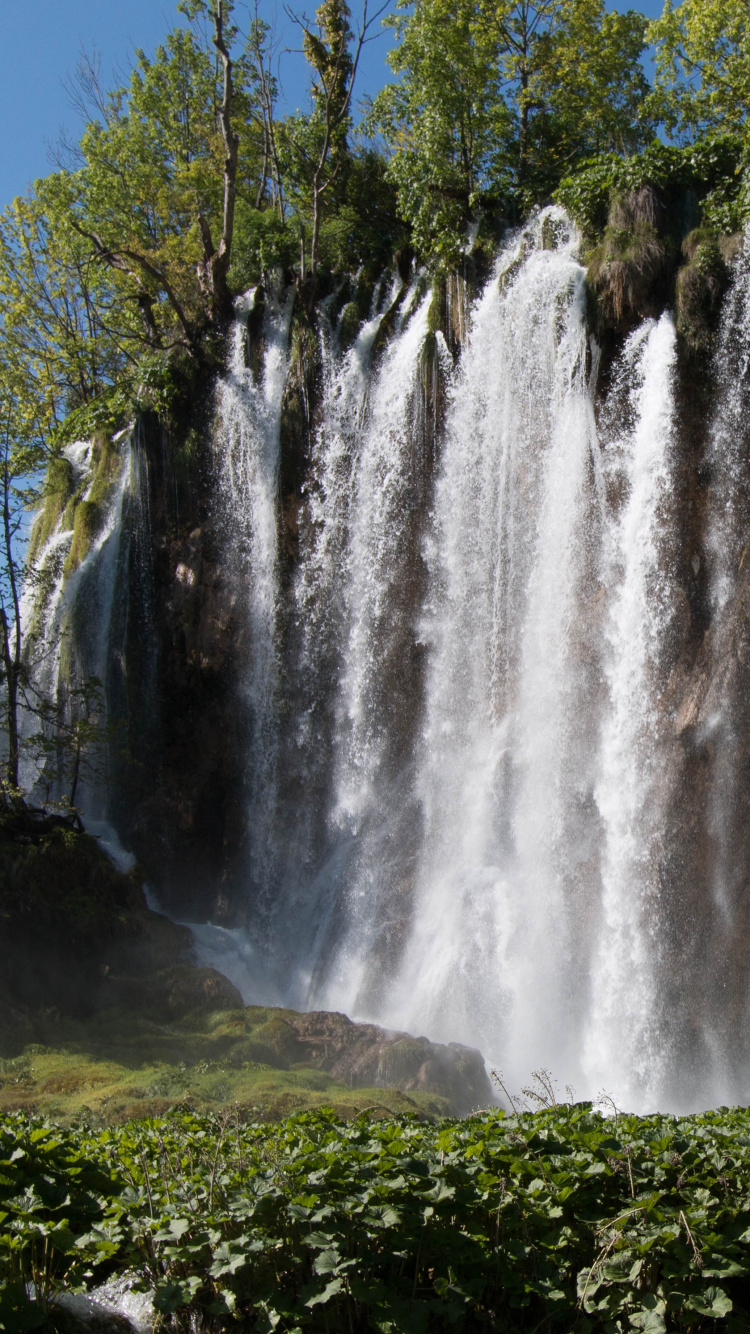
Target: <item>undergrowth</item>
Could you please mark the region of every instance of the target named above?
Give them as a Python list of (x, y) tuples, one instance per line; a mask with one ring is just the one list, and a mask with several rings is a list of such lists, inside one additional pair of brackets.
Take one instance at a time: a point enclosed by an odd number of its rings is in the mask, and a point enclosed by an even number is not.
[(500, 1111), (434, 1124), (407, 1118), (338, 1120), (333, 1112), (306, 1112), (275, 1126), (245, 1123), (234, 1114), (201, 1117), (179, 1110), (167, 1117), (96, 1130), (83, 1123), (67, 1130), (17, 1114), (0, 1120), (0, 1323), (6, 1329), (56, 1326), (54, 1293), (63, 1287), (90, 1288), (128, 1270), (152, 1294), (157, 1324), (176, 1330), (245, 1328), (252, 1331), (415, 1334), (441, 1329), (575, 1332), (747, 1331), (750, 1323), (750, 1122), (745, 1110), (722, 1110), (690, 1117), (601, 1115), (581, 1102), (504, 1116)]

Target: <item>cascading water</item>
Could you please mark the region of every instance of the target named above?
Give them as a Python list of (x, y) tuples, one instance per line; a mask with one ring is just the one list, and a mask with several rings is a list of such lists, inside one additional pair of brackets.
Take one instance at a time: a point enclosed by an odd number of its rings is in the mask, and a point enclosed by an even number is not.
[[(439, 350), (446, 398), (437, 461), (425, 461), (417, 411), (428, 326), (427, 300), (406, 299), (385, 349), (373, 358), (380, 317), (375, 313), (348, 354), (337, 356), (334, 332), (323, 333), (323, 389), (306, 488), (306, 514), (293, 590), (284, 717), (275, 721), (279, 770), (263, 826), (276, 840), (272, 938), (278, 963), (273, 994), (297, 1005), (324, 1005), (450, 1040), (475, 1042), (517, 1082), (539, 1063), (590, 1095), (602, 1088), (632, 1107), (709, 1101), (718, 1066), (690, 1083), (678, 1068), (688, 1042), (706, 1056), (712, 1040), (688, 1039), (693, 1021), (673, 1000), (681, 981), (669, 939), (676, 934), (663, 838), (677, 794), (680, 763), (668, 699), (679, 608), (675, 375), (678, 344), (671, 316), (646, 321), (629, 337), (601, 392), (598, 348), (587, 332), (584, 272), (577, 260), (577, 237), (560, 210), (548, 210), (511, 241), (471, 316), (459, 364)], [(731, 410), (714, 429), (715, 486), (721, 518), (709, 536), (715, 608), (731, 593), (738, 558), (721, 526), (741, 529), (742, 395), (727, 384)], [(253, 592), (271, 663), (283, 594), (256, 574)], [(736, 281), (723, 342), (747, 350), (744, 269)], [(247, 478), (235, 483), (257, 543), (270, 526)], [(252, 428), (257, 456), (271, 460), (269, 423), (278, 421), (271, 408)]]
[(750, 505), (750, 234), (747, 230), (726, 301), (714, 358), (714, 406), (704, 463), (709, 494), (704, 557), (707, 568), (710, 617), (704, 690), (691, 719), (697, 741), (710, 755), (710, 779), (706, 796), (710, 855), (708, 887), (714, 910), (707, 903), (705, 917), (707, 983), (701, 1019), (711, 1098), (726, 1102), (748, 1101), (750, 993), (746, 968), (747, 831), (750, 827), (747, 739), (750, 722), (750, 702), (745, 674), (749, 648), (745, 609), (748, 591), (748, 516)]
[(251, 839), (250, 872), (256, 896), (267, 906), (275, 860), (273, 821), (277, 798), (278, 727), (277, 720), (279, 676), (278, 643), (279, 582), (277, 520), (281, 405), (288, 367), (287, 341), (292, 299), (278, 300), (270, 294), (266, 306), (263, 328), (265, 344), (260, 372), (250, 363), (246, 322), (255, 294), (241, 300), (232, 332), (228, 372), (218, 385), (217, 448), (220, 456), (219, 501), (227, 546), (234, 568), (248, 590), (249, 652), (244, 678), (246, 703), (250, 718), (249, 804)]
[(674, 417), (673, 379), (677, 341), (671, 317), (664, 315), (658, 324), (645, 323), (628, 339), (605, 413), (605, 475), (613, 512), (605, 537), (602, 578), (610, 596), (604, 623), (604, 668), (607, 685), (595, 794), (602, 825), (600, 917), (590, 960), (590, 999), (584, 1033), (584, 1065), (588, 1086), (615, 1090), (626, 1105), (656, 1105), (669, 1083), (659, 976), (659, 950), (665, 927), (660, 899), (660, 846), (669, 794), (669, 746), (657, 700), (665, 679), (661, 667), (676, 601), (673, 573), (676, 553), (675, 516), (670, 511)]
[(575, 238), (566, 228), (555, 251), (535, 248), (536, 232), (525, 233), (501, 262), (478, 308), (449, 406), (428, 556), (430, 579), (427, 610), (418, 632), (430, 649), (425, 728), (419, 751), (417, 786), (424, 817), (424, 838), (416, 880), (415, 911), (391, 1018), (450, 1037), (461, 1035), (496, 1056), (503, 1029), (504, 1063), (522, 1069), (528, 1049), (557, 1066), (570, 1045), (570, 1004), (559, 1004), (569, 987), (572, 956), (565, 887), (578, 833), (577, 790), (587, 787), (571, 727), (588, 688), (571, 638), (579, 603), (590, 581), (589, 529), (598, 509), (596, 442), (587, 391), (583, 272), (574, 257)]
[[(725, 638), (732, 633), (731, 619), (727, 615), (747, 541), (747, 517), (750, 506), (750, 481), (747, 470), (747, 454), (750, 431), (750, 243), (747, 239), (727, 301), (716, 358), (718, 388), (717, 405), (710, 435), (707, 462), (712, 475), (711, 488), (713, 495), (707, 539), (713, 626), (713, 651), (715, 661), (736, 655), (738, 645), (728, 646)], [(732, 848), (724, 820), (740, 778), (736, 770), (737, 748), (733, 731), (738, 719), (736, 683), (727, 681), (728, 671), (720, 671), (716, 692), (705, 708), (709, 729), (715, 733), (719, 753), (718, 774), (712, 797), (712, 819), (716, 848), (712, 889), (725, 921), (731, 920), (733, 902), (737, 898), (740, 867), (732, 868)]]
[[(131, 442), (123, 436), (120, 442), (119, 460), (106, 494), (97, 531), (79, 564), (70, 570), (68, 565), (75, 534), (62, 517), (35, 562), (36, 576), (26, 584), (22, 609), (23, 643), (29, 678), (28, 699), (30, 707), (21, 721), (29, 745), (23, 783), (43, 800), (66, 798), (70, 795), (71, 769), (78, 770), (74, 756), (48, 746), (45, 756), (33, 742), (34, 734), (64, 732), (81, 716), (104, 727), (107, 711), (106, 679), (113, 643), (112, 620), (123, 527), (123, 510), (131, 485)], [(104, 740), (90, 744), (82, 769), (76, 799), (92, 819), (102, 819), (106, 799), (102, 770), (106, 764)], [(83, 504), (89, 500), (92, 470), (92, 444), (80, 441), (64, 450)]]
[(285, 817), (286, 868), (276, 909), (278, 965), (286, 974), (285, 994), (302, 1005), (315, 994), (321, 1004), (335, 1004), (342, 977), (367, 968), (368, 949), (361, 946), (376, 931), (390, 867), (387, 847), (396, 823), (385, 792), (394, 781), (393, 732), (382, 724), (384, 702), (397, 662), (404, 599), (409, 597), (416, 532), (407, 517), (419, 518), (414, 502), (415, 446), (413, 426), (419, 382), (419, 360), (427, 328), (427, 301), (415, 293), (393, 292), (389, 310), (396, 315), (394, 338), (372, 365), (381, 312), (365, 323), (350, 351), (336, 364), (334, 331), (323, 331), (324, 380), (321, 425), (314, 441), (308, 487), (308, 517), (297, 581), (294, 587), (295, 658), (289, 672), (294, 682), (291, 770), (296, 766), (295, 801)]
[[(245, 607), (239, 725), (248, 755), (248, 910), (243, 927), (195, 929), (200, 957), (226, 971), (252, 1001), (332, 1008), (445, 1040), (476, 1043), (515, 1085), (541, 1065), (585, 1096), (604, 1090), (629, 1108), (692, 1107), (747, 1093), (749, 987), (736, 940), (743, 940), (748, 706), (741, 665), (750, 655), (740, 606), (745, 572), (750, 361), (750, 259), (739, 261), (717, 343), (713, 421), (705, 448), (684, 443), (680, 353), (672, 316), (644, 320), (615, 354), (590, 336), (577, 236), (562, 211), (551, 208), (510, 239), (480, 297), (462, 311), (460, 356), (435, 328), (424, 281), (380, 291), (354, 343), (342, 352), (329, 297), (313, 333), (308, 311), (289, 348), (293, 293), (267, 297), (261, 336), (251, 298), (238, 310), (226, 376), (218, 387), (215, 441), (219, 479), (214, 518), (235, 600)], [(91, 616), (85, 667), (110, 683), (125, 569), (120, 531), (125, 500), (132, 551), (151, 542), (136, 446), (133, 469), (80, 571), (62, 582), (70, 535), (55, 533), (43, 555), (50, 590), (39, 635), (51, 644), (64, 607), (79, 622)], [(317, 375), (295, 467), (305, 480), (292, 500), (284, 490), (284, 423)], [(697, 991), (694, 977), (705, 958), (712, 974)], [(696, 781), (701, 793), (687, 817), (682, 810)]]

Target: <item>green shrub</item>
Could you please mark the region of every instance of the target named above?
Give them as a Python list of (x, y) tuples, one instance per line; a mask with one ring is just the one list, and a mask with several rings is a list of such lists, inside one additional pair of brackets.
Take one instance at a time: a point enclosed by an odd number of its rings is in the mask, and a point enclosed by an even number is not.
[(613, 195), (636, 191), (647, 186), (657, 189), (674, 204), (678, 198), (693, 190), (706, 223), (716, 230), (728, 233), (739, 230), (750, 213), (750, 199), (744, 167), (744, 149), (739, 137), (731, 135), (706, 136), (693, 145), (679, 148), (656, 141), (640, 154), (624, 158), (612, 153), (584, 161), (576, 172), (562, 180), (554, 197), (569, 213), (586, 236), (592, 239), (600, 236), (605, 227)]
[(61, 1282), (94, 1284), (127, 1268), (139, 1272), (165, 1325), (177, 1330), (199, 1327), (326, 1331), (331, 1334), (501, 1330), (506, 1334), (557, 1329), (567, 1334), (746, 1332), (750, 1318), (750, 1207), (746, 1186), (750, 1161), (750, 1121), (745, 1108), (691, 1116), (601, 1117), (586, 1103), (509, 1116), (496, 1112), (431, 1125), (405, 1116), (375, 1121), (365, 1114), (345, 1123), (329, 1112), (301, 1113), (276, 1126), (243, 1123), (234, 1113), (197, 1117), (187, 1110), (98, 1132), (82, 1124), (66, 1133), (17, 1115), (0, 1120), (0, 1279), (9, 1285), (34, 1277), (43, 1240), (48, 1291)]

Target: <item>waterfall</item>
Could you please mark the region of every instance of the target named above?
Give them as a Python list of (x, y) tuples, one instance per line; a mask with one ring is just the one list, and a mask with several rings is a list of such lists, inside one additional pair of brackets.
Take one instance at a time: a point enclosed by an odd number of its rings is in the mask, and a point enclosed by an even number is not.
[[(392, 288), (386, 312), (376, 308), (345, 357), (336, 359), (334, 338), (323, 329), (324, 377), (320, 427), (315, 436), (308, 487), (308, 521), (294, 593), (298, 654), (293, 672), (298, 712), (293, 737), (302, 771), (297, 784), (298, 804), (287, 818), (299, 834), (293, 841), (280, 908), (280, 955), (295, 980), (290, 994), (299, 1003), (351, 1006), (353, 977), (368, 973), (388, 891), (389, 844), (394, 834), (393, 792), (400, 780), (401, 759), (394, 752), (399, 723), (385, 717), (386, 702), (394, 714), (393, 673), (400, 670), (399, 653), (409, 625), (403, 614), (412, 589), (418, 512), (414, 476), (424, 462), (416, 457), (414, 425), (429, 299)], [(378, 355), (375, 342), (382, 322), (394, 316), (391, 341)]]
[[(241, 687), (233, 716), (247, 756), (246, 913), (230, 927), (196, 926), (198, 957), (227, 971), (248, 1001), (328, 1008), (442, 1040), (476, 1044), (516, 1088), (541, 1066), (585, 1097), (603, 1091), (632, 1110), (687, 1109), (746, 1094), (750, 989), (744, 954), (750, 797), (746, 791), (750, 641), (741, 607), (750, 590), (747, 544), (750, 351), (750, 259), (740, 258), (724, 308), (713, 368), (714, 400), (703, 429), (684, 430), (686, 366), (671, 313), (644, 320), (616, 345), (591, 335), (579, 237), (561, 209), (549, 208), (508, 238), (484, 287), (462, 310), (460, 350), (435, 327), (438, 305), (421, 273), (411, 284), (381, 284), (354, 341), (343, 349), (336, 320), (344, 289), (330, 293), (312, 316), (293, 292), (251, 295), (239, 302), (225, 372), (217, 387), (214, 441), (218, 478), (211, 526), (237, 613)], [(118, 529), (126, 499), (132, 552), (152, 542), (136, 439), (130, 482), (123, 473), (105, 525), (78, 573), (62, 581), (70, 534), (53, 533), (41, 558), (49, 586), (38, 633), (50, 643), (66, 615), (91, 620), (86, 664), (110, 682), (124, 568)]]
[[(22, 717), (22, 732), (36, 758), (29, 754), (21, 781), (40, 800), (60, 800), (70, 796), (71, 766), (74, 762), (63, 746), (50, 744), (59, 731), (55, 718), (63, 721), (63, 731), (82, 717), (102, 727), (102, 740), (89, 742), (76, 801), (92, 818), (101, 819), (108, 803), (105, 789), (106, 749), (105, 729), (108, 707), (106, 684), (113, 647), (112, 619), (123, 528), (123, 512), (131, 482), (131, 450), (128, 432), (122, 432), (118, 442), (118, 459), (110, 484), (104, 489), (99, 526), (79, 564), (71, 571), (66, 566), (75, 538), (75, 528), (66, 526), (64, 514), (34, 562), (34, 577), (26, 581), (22, 604), (22, 630), (29, 681), (29, 699), (37, 704)], [(76, 442), (62, 451), (70, 464), (81, 504), (89, 500), (93, 483), (92, 443)], [(46, 734), (48, 741), (42, 754), (32, 738)]]
[(541, 1065), (589, 1095), (602, 1088), (625, 1104), (642, 1107), (679, 1095), (672, 1056), (682, 1023), (664, 1005), (670, 919), (664, 894), (662, 838), (674, 795), (674, 734), (661, 702), (671, 673), (674, 608), (679, 603), (674, 477), (676, 335), (671, 317), (645, 321), (629, 338), (600, 390), (600, 350), (589, 334), (578, 236), (560, 209), (547, 209), (510, 240), (468, 318), (464, 345), (455, 367), (440, 334), (435, 348), (445, 400), (436, 456), (425, 439), (420, 410), (429, 325), (429, 297), (393, 292), (387, 317), (375, 306), (349, 351), (340, 355), (334, 325), (320, 323), (321, 386), (305, 486), (298, 561), (284, 613), (276, 542), (279, 415), (287, 345), (281, 306), (275, 307), (259, 383), (244, 364), (242, 326), (237, 326), (229, 372), (220, 394), (224, 471), (222, 486), (251, 597), (248, 703), (256, 740), (251, 783), (251, 837), (266, 840), (265, 887), (256, 868), (253, 893), (265, 907), (255, 935), (275, 962), (269, 969), (228, 933), (204, 939), (213, 961), (225, 946), (248, 997), (320, 1006), (479, 1046), (517, 1084)]
[(279, 680), (278, 642), (279, 624), (278, 500), (279, 442), (282, 398), (288, 370), (287, 342), (292, 298), (268, 297), (263, 322), (264, 349), (260, 369), (253, 365), (248, 344), (247, 320), (257, 294), (251, 293), (240, 301), (231, 334), (227, 374), (218, 382), (217, 447), (220, 462), (218, 518), (235, 573), (246, 589), (249, 626), (249, 646), (244, 676), (244, 696), (250, 719), (249, 778), (250, 876), (259, 902), (268, 902), (275, 857), (273, 821), (277, 798), (278, 729), (276, 723)]
[[(587, 838), (585, 804), (592, 780), (574, 724), (593, 688), (574, 626), (591, 581), (600, 503), (598, 450), (587, 386), (588, 343), (584, 315), (584, 273), (575, 257), (576, 237), (559, 213), (549, 213), (510, 246), (480, 301), (450, 399), (431, 532), (427, 541), (428, 595), (418, 631), (429, 652), (424, 729), (419, 747), (417, 786), (425, 833), (415, 880), (415, 908), (390, 1017), (413, 1027), (475, 1042), (509, 1068), (528, 1073), (528, 1052), (557, 1068), (570, 1054), (574, 951), (571, 912), (579, 844)], [(553, 222), (558, 233), (554, 250), (543, 248), (544, 233)]]
[(750, 701), (746, 673), (750, 644), (745, 610), (748, 594), (748, 514), (750, 510), (750, 474), (747, 467), (750, 445), (750, 233), (748, 229), (725, 304), (714, 357), (715, 394), (704, 462), (709, 500), (703, 559), (706, 563), (710, 612), (704, 688), (692, 714), (696, 742), (710, 757), (710, 780), (706, 797), (710, 851), (709, 889), (715, 910), (711, 919), (706, 912), (704, 959), (707, 979), (700, 1023), (706, 1045), (711, 1088), (724, 1102), (748, 1100), (750, 988), (746, 964), (745, 934), (750, 820), (747, 739), (750, 727)]
[(657, 325), (648, 321), (629, 337), (615, 375), (605, 417), (605, 479), (614, 503), (603, 554), (602, 577), (610, 598), (604, 625), (604, 670), (608, 693), (602, 720), (595, 796), (602, 823), (600, 919), (589, 964), (591, 993), (583, 1039), (587, 1086), (611, 1090), (624, 1105), (656, 1105), (665, 1092), (666, 1053), (658, 952), (666, 927), (660, 891), (660, 853), (669, 795), (669, 749), (657, 700), (664, 681), (660, 668), (676, 603), (674, 572), (676, 555), (675, 516), (670, 510), (674, 417), (673, 377), (677, 343), (671, 317), (665, 314)]

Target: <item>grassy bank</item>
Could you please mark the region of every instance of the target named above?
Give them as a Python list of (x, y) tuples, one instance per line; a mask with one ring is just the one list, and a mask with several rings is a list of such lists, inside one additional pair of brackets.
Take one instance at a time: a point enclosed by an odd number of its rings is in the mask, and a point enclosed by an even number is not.
[(238, 1106), (244, 1116), (276, 1120), (302, 1109), (333, 1107), (344, 1118), (377, 1104), (389, 1112), (416, 1112), (435, 1117), (450, 1112), (449, 1099), (433, 1091), (400, 1092), (397, 1087), (356, 1086), (304, 1060), (289, 1060), (296, 1055), (289, 1020), (296, 1012), (252, 1006), (242, 1010), (192, 1011), (185, 1015), (151, 1014), (113, 1007), (83, 1021), (35, 1015), (33, 1032), (45, 1040), (28, 1043), (19, 1051), (6, 1044), (4, 1058), (0, 1060), (0, 1111), (50, 1116), (63, 1124), (84, 1116), (93, 1124), (105, 1126), (129, 1119), (162, 1115), (177, 1103), (197, 1111), (211, 1112), (224, 1105)]

